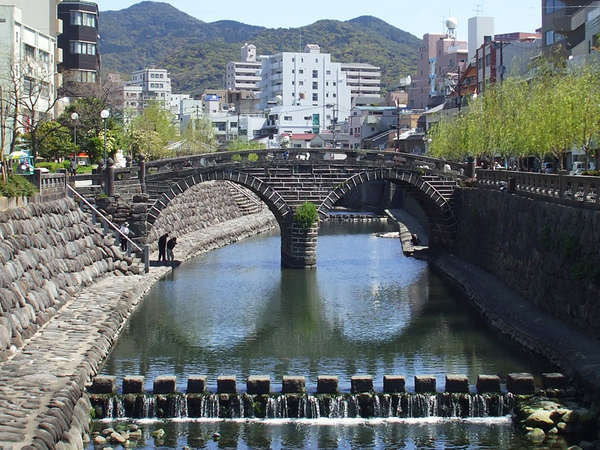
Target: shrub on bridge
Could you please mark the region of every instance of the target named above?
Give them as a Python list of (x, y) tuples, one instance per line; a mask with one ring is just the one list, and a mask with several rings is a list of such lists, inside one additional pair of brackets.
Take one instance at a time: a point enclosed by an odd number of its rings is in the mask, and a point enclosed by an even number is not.
[(318, 218), (318, 214), (316, 206), (310, 202), (306, 202), (299, 207), (298, 207), (295, 213), (294, 219), (297, 225), (298, 225), (303, 229), (308, 229), (316, 222)]
[(240, 154), (234, 154), (233, 156), (232, 154), (231, 160), (235, 162), (241, 162), (242, 160), (242, 158)]
[(256, 153), (249, 153), (248, 156), (248, 161), (253, 162), (254, 162), (258, 161), (259, 157), (260, 156)]

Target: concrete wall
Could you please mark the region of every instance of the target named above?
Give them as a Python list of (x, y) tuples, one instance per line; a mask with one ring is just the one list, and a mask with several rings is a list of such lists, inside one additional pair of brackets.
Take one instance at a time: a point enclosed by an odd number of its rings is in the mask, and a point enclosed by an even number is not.
[(117, 272), (125, 274), (140, 273), (139, 262), (123, 256), (112, 238), (105, 237), (72, 200), (64, 199), (42, 204), (35, 204), (0, 212), (0, 360), (6, 359), (54, 315), (61, 306), (79, 292), (81, 288), (90, 284), (98, 278), (110, 272)]
[(549, 201), (536, 200), (503, 192), (480, 189), (462, 189), (456, 193), (456, 214), (458, 223), (455, 253), (460, 257), (483, 268), (497, 277), (524, 297), (558, 318), (573, 324), (589, 334), (600, 336), (600, 210), (570, 207)]

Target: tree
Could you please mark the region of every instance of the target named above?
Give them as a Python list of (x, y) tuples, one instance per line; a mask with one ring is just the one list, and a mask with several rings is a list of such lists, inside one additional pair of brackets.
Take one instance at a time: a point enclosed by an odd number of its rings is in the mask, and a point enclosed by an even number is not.
[(233, 140), (228, 143), (228, 150), (231, 151), (255, 150), (265, 149), (267, 147), (262, 143), (254, 141), (248, 141), (244, 139), (239, 138), (234, 140)]
[[(76, 152), (76, 147), (73, 142), (70, 130), (66, 127), (56, 121), (48, 121), (40, 124), (38, 131), (38, 138), (43, 135), (45, 139), (41, 139), (38, 153), (43, 159), (54, 160), (66, 158), (71, 154)], [(31, 135), (27, 132), (24, 136), (25, 141), (31, 143)]]
[(212, 152), (216, 150), (217, 146), (217, 139), (215, 133), (213, 124), (208, 117), (201, 117), (203, 118), (190, 120), (186, 128), (182, 134), (183, 140), (183, 146), (187, 154), (192, 154)]

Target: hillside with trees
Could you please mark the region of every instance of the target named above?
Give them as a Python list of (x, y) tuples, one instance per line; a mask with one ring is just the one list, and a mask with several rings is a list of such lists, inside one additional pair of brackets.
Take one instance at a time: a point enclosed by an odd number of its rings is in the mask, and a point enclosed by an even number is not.
[(207, 23), (190, 16), (165, 3), (145, 1), (122, 10), (102, 12), (100, 20), (100, 49), (104, 70), (126, 74), (149, 65), (164, 67), (170, 71), (173, 82), (173, 92), (184, 92), (198, 95), (206, 88), (222, 88), (227, 62), (240, 59), (240, 48), (244, 42), (252, 42), (257, 46), (258, 54), (271, 54), (283, 51), (299, 51), (307, 43), (318, 43), (323, 52), (331, 53), (334, 61), (370, 63), (382, 67), (382, 89), (388, 90), (397, 84), (399, 78), (415, 71), (420, 39), (375, 17), (363, 16), (348, 21), (322, 20), (304, 27), (269, 29), (231, 21), (222, 21)]

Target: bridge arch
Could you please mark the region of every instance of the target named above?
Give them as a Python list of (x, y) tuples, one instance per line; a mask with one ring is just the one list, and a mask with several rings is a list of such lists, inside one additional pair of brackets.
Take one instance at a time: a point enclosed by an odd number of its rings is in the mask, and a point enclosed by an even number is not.
[(430, 231), (430, 240), (433, 245), (446, 245), (451, 243), (455, 222), (453, 210), (449, 201), (436, 187), (433, 183), (425, 179), (415, 172), (399, 169), (390, 168), (388, 169), (380, 169), (366, 170), (353, 175), (335, 187), (319, 205), (318, 210), (320, 216), (323, 220), (333, 208), (336, 203), (348, 194), (352, 190), (362, 184), (374, 181), (387, 181), (408, 187), (410, 192), (414, 195), (429, 219)]
[(164, 192), (154, 203), (148, 212), (149, 232), (152, 227), (160, 215), (162, 210), (166, 209), (172, 200), (194, 186), (201, 183), (211, 181), (229, 181), (242, 186), (248, 189), (257, 195), (266, 205), (275, 217), (281, 229), (290, 221), (293, 216), (293, 210), (286, 202), (281, 195), (266, 183), (255, 177), (248, 174), (226, 169), (214, 169), (216, 170), (198, 172), (183, 178), (174, 179), (170, 182), (168, 190)]

